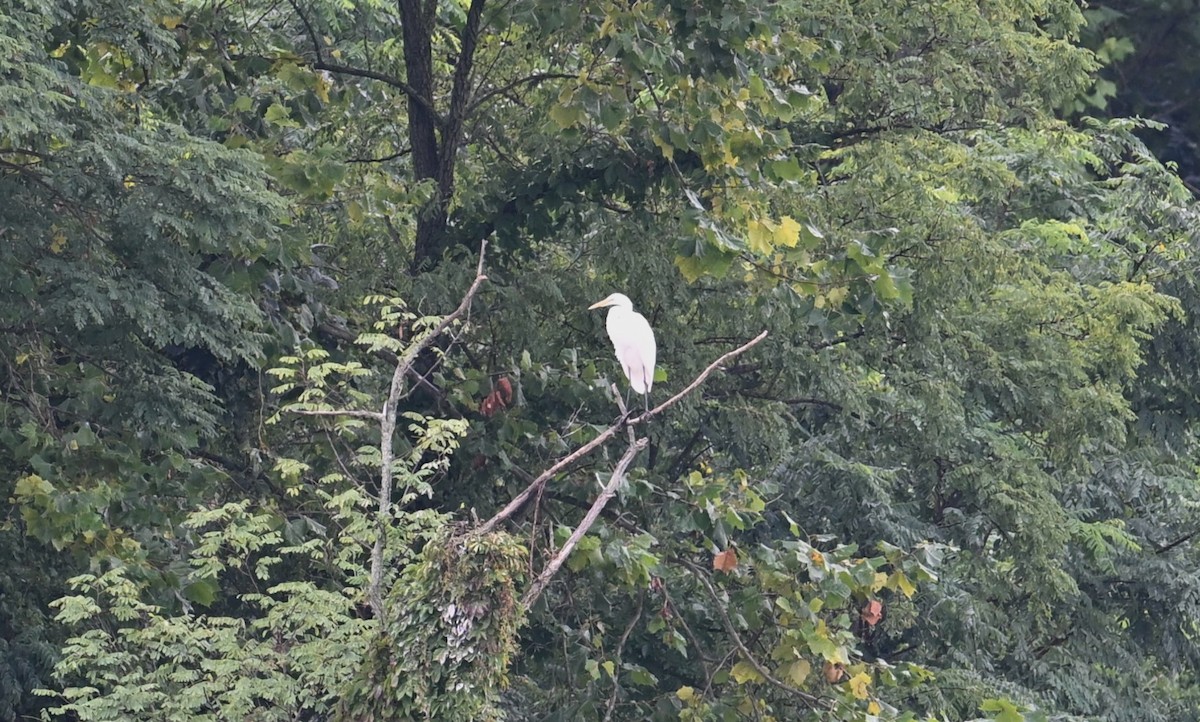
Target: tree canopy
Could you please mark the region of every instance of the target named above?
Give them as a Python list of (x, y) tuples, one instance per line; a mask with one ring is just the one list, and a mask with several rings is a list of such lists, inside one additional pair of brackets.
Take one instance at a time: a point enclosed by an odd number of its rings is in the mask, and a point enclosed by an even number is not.
[[(1130, 80), (1130, 63), (1188, 63), (1152, 41), (1175, 3), (1111, 3), (1085, 10), (1066, 0), (737, 2), (482, 0), (13, 1), (0, 13), (0, 478), (9, 506), (0, 528), (0, 720), (862, 720), (1200, 720), (1197, 436), (1196, 199), (1175, 165), (1193, 108), (1153, 114), (1161, 89)], [(624, 379), (591, 303), (617, 290), (628, 295), (656, 330), (659, 363), (649, 413), (623, 414)]]

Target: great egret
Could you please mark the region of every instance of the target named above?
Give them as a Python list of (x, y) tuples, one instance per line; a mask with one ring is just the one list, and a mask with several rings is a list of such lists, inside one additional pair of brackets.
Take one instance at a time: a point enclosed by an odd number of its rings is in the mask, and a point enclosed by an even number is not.
[(644, 316), (634, 311), (632, 301), (622, 293), (614, 293), (590, 306), (589, 310), (610, 306), (606, 321), (607, 332), (614, 346), (616, 355), (634, 391), (643, 395), (645, 406), (648, 411), (648, 397), (653, 381), (656, 358), (656, 343), (653, 331)]

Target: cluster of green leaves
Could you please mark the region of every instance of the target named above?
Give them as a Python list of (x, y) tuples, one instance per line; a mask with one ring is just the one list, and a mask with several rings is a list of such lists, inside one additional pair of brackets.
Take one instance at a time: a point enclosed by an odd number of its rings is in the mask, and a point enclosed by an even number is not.
[[(430, 495), (429, 476), (444, 468), (466, 426), (461, 420), (442, 421), (407, 412), (411, 453), (398, 456), (391, 468), (395, 505), (375, 512), (379, 491), (356, 472), (378, 470), (383, 456), (370, 427), (351, 417), (328, 426), (330, 444), (365, 442), (336, 471), (313, 477), (311, 463), (280, 456), (273, 470), (283, 483), (282, 498), (232, 502), (191, 512), (181, 524), (192, 544), (187, 554), (191, 569), (183, 590), (189, 599), (220, 613), (195, 614), (189, 604), (180, 612), (144, 601), (148, 586), (123, 566), (69, 580), (74, 593), (55, 602), (58, 622), (74, 630), (55, 672), (67, 683), (61, 693), (64, 704), (50, 711), (83, 719), (293, 719), (298, 715), (340, 715), (347, 719), (482, 718), (503, 685), (522, 614), (515, 590), (523, 571), (524, 548), (506, 533), (462, 536), (442, 513), (410, 509), (416, 499)], [(363, 401), (364, 393), (353, 388), (373, 374), (363, 364), (334, 362), (321, 349), (310, 349), (300, 356), (284, 357), (272, 374), (285, 380), (273, 390), (278, 394), (300, 393), (268, 422), (278, 422), (282, 414), (333, 411), (327, 401), (337, 397)], [(387, 568), (387, 620), (361, 614), (374, 586), (367, 558), (376, 545)], [(358, 340), (363, 347), (388, 349), (403, 357), (407, 348), (395, 339), (369, 332)], [(381, 328), (406, 318), (394, 300), (381, 311)], [(438, 319), (417, 319), (412, 327), (429, 326)]]
[(0, 96), (6, 109), (0, 119), (0, 391), (0, 495), (14, 503), (0, 525), (0, 548), (6, 560), (2, 643), (6, 646), (0, 719), (38, 708), (29, 691), (49, 682), (50, 649), (63, 640), (62, 629), (47, 622), (48, 603), (64, 591), (67, 576), (119, 562), (160, 602), (194, 601), (180, 584), (187, 567), (177, 543), (184, 511), (221, 488), (228, 478), (213, 460), (250, 443), (245, 417), (229, 415), (253, 390), (249, 367), (261, 361), (269, 330), (259, 310), (260, 281), (296, 260), (295, 246), (277, 225), (286, 205), (268, 186), (259, 157), (195, 136), (139, 91), (147, 67), (178, 62), (177, 44), (161, 20), (161, 9), (150, 3), (14, 2), (0, 11)]

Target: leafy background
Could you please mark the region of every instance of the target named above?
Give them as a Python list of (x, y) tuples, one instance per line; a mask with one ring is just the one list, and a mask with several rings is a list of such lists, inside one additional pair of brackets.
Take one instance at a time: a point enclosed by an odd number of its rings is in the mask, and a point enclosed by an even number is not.
[[(0, 526), (0, 719), (757, 719), (1197, 720), (1196, 419), (1200, 407), (1195, 310), (1194, 6), (1190, 2), (1137, 0), (1078, 5), (1060, 0), (554, 3), (532, 0), (210, 2), (13, 1), (0, 15), (0, 479), (8, 505)], [(619, 289), (656, 328), (662, 396), (679, 390), (714, 358), (767, 329), (768, 338), (644, 429), (650, 440), (612, 502), (533, 605), (519, 601), (611, 475), (620, 452), (608, 445), (562, 474), (493, 534), (476, 529), (557, 459), (604, 431), (618, 414), (608, 383), (622, 380), (592, 302)], [(397, 359), (464, 297), (485, 239), (487, 279), (469, 310), (405, 375), (396, 437), (369, 420), (304, 412), (381, 407)], [(395, 503), (378, 513), (381, 446), (395, 453)], [(372, 549), (379, 549), (386, 600), (372, 605)]]

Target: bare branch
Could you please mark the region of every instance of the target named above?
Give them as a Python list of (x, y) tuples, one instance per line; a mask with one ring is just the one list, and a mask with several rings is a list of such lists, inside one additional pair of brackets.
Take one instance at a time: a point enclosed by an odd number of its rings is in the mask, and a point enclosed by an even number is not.
[(339, 409), (301, 409), (293, 408), (286, 410), (291, 413), (308, 416), (325, 416), (346, 417), (365, 418), (375, 420), (383, 419), (383, 415), (379, 412), (363, 410)]
[(578, 543), (594, 523), (618, 488), (624, 477), (625, 472), (639, 451), (648, 444), (648, 439), (642, 438), (629, 447), (619, 461), (608, 483), (598, 496), (587, 513), (568, 539), (530, 586), (522, 599), (523, 604), (527, 609), (536, 601)]
[(768, 332), (764, 331), (756, 337), (740, 347), (721, 356), (712, 363), (690, 384), (682, 391), (642, 416), (627, 420), (624, 418), (606, 429), (593, 439), (553, 464), (532, 481), (526, 488), (478, 529), (481, 534), (489, 533), (502, 522), (512, 517), (549, 480), (614, 437), (625, 423), (632, 426), (643, 422), (672, 406), (697, 387), (723, 363), (745, 352), (766, 338)]
[(585, 444), (575, 451), (561, 459), (533, 480), (529, 485), (498, 513), (489, 519), (480, 527), (479, 532), (485, 534), (493, 531), (496, 526), (516, 513), (548, 480), (615, 436), (621, 427), (619, 422), (607, 429), (591, 441)]
[(549, 79), (570, 79), (579, 78), (577, 74), (554, 72), (539, 72), (512, 81), (506, 84), (481, 93), (472, 100), (468, 108), (468, 113), (472, 113), (485, 103), (498, 95), (502, 95), (522, 85), (530, 84), (535, 85)]
[(767, 337), (768, 332), (764, 330), (756, 337), (740, 347), (723, 355), (714, 361), (705, 369), (686, 387), (674, 396), (648, 412), (642, 415), (629, 420), (630, 425), (640, 424), (655, 416), (676, 403), (685, 396), (689, 394), (702, 383), (718, 368), (731, 359), (743, 353), (759, 343)]
[(393, 482), (392, 474), (393, 442), (396, 426), (398, 405), (404, 394), (404, 378), (419, 355), (460, 316), (466, 312), (479, 288), (487, 278), (483, 272), (487, 243), (486, 239), (481, 242), (476, 277), (464, 296), (460, 305), (433, 328), (418, 336), (397, 360), (386, 401), (380, 417), (380, 461), (381, 467), (376, 539), (371, 553), (371, 570), (368, 597), (374, 613), (378, 619), (383, 619), (384, 610), (381, 590), (383, 573), (383, 547), (391, 513)]

